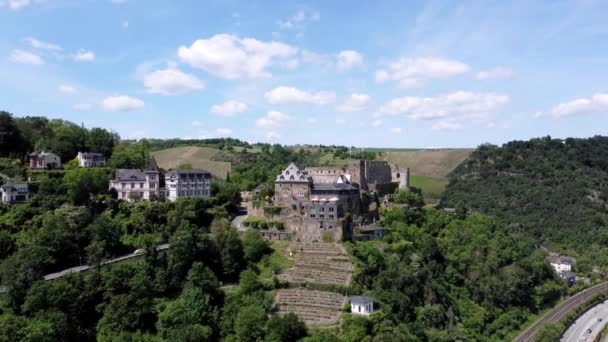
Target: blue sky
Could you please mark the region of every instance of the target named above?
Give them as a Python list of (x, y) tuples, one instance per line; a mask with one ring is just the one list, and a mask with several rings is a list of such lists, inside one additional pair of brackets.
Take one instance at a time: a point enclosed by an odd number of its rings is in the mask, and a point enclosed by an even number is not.
[(496, 143), (547, 135), (556, 137), (605, 135), (608, 127), (608, 1), (592, 0), (568, 1), (283, 1), (29, 0), (0, 0), (0, 88), (2, 108), (18, 116), (41, 115), (70, 120), (91, 127), (106, 127), (126, 138), (204, 138), (228, 136), (250, 141), (327, 144), (384, 147), (473, 147), (486, 142)]

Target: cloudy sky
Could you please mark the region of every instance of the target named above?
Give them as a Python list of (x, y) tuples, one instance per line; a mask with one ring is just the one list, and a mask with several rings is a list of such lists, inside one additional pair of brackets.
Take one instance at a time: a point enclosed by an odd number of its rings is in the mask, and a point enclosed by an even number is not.
[(89, 127), (104, 126), (127, 138), (202, 138), (230, 136), (250, 141), (333, 144), (387, 147), (473, 147), (486, 142), (497, 143), (546, 135), (581, 137), (608, 133), (608, 0), (492, 1), (311, 1), (213, 0), (209, 1), (113, 0), (0, 0), (0, 108), (18, 116), (39, 115), (67, 119)]

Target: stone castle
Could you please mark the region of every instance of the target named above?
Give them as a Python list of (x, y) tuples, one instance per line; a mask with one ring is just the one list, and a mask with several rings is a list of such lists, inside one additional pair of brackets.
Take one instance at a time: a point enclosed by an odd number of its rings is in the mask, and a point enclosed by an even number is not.
[(281, 219), (297, 239), (304, 241), (321, 240), (324, 236), (329, 236), (335, 240), (340, 240), (345, 235), (350, 235), (352, 220), (367, 213), (370, 204), (365, 201), (363, 192), (374, 192), (380, 196), (392, 193), (397, 188), (409, 188), (409, 169), (402, 170), (397, 166), (391, 166), (385, 161), (356, 160), (343, 167), (309, 167), (302, 170), (292, 163), (278, 175), (275, 181), (274, 205), (281, 207)]

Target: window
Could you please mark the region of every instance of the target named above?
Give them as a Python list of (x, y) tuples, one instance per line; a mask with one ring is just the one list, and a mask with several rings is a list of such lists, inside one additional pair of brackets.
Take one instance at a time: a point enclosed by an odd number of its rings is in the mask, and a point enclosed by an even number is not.
[(140, 183), (139, 186), (140, 189), (143, 189), (144, 185), (144, 183)]
[(135, 185), (134, 183), (129, 184), (131, 185), (131, 189), (134, 189)]
[(322, 214), (320, 214), (319, 217), (320, 219), (324, 219), (324, 215)]
[(320, 209), (321, 212), (324, 212), (325, 210), (324, 206), (323, 208), (322, 206)]
[(311, 219), (312, 218), (315, 218), (315, 214), (310, 214)]
[(328, 208), (329, 213), (330, 212), (334, 212), (335, 208), (333, 207), (329, 207), (331, 208)]
[(329, 217), (330, 219), (334, 219), (334, 215), (332, 214), (330, 214)]
[(302, 191), (298, 191), (297, 196), (300, 197), (304, 197), (304, 192)]
[(124, 183), (122, 183), (121, 186), (122, 189), (125, 189), (126, 188), (126, 184)]
[(282, 195), (282, 196), (286, 198), (289, 197), (289, 192), (288, 191), (284, 191)]

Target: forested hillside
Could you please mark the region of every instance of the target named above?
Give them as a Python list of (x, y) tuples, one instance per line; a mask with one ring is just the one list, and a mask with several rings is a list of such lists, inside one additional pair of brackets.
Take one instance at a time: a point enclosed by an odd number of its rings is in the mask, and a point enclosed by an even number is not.
[(608, 244), (608, 173), (608, 137), (597, 136), (589, 139), (553, 139), (549, 137), (527, 141), (513, 141), (502, 146), (482, 145), (464, 162), (452, 172), (443, 199), (443, 205), (449, 207), (463, 207), (469, 210), (491, 215), (508, 224), (510, 230), (533, 238), (536, 243), (563, 249), (571, 248), (580, 252), (588, 252)]
[[(107, 187), (114, 167), (138, 168), (147, 165), (152, 149), (149, 141), (123, 141), (104, 129), (87, 129), (70, 122), (43, 118), (14, 118), (7, 113), (0, 113), (0, 172), (29, 183), (30, 197), (28, 203), (0, 207), (0, 341), (297, 341), (336, 341), (340, 342), (381, 341), (504, 341), (533, 315), (555, 302), (569, 290), (551, 270), (531, 239), (517, 237), (508, 226), (489, 217), (458, 211), (452, 214), (424, 207), (424, 200), (414, 191), (398, 191), (393, 198), (397, 205), (381, 209), (387, 234), (383, 241), (345, 242), (355, 265), (352, 286), (325, 289), (346, 295), (361, 294), (374, 296), (376, 313), (367, 319), (344, 313), (340, 325), (318, 329), (306, 326), (295, 315), (273, 315), (272, 303), (274, 291), (287, 285), (275, 276), (291, 262), (281, 242), (268, 243), (255, 229), (241, 235), (230, 225), (241, 199), (238, 191), (251, 189), (262, 182), (272, 182), (279, 171), (292, 161), (303, 167), (318, 164), (330, 149), (334, 159), (348, 159), (345, 148), (286, 148), (280, 145), (257, 144), (259, 151), (249, 152), (235, 140), (199, 141), (203, 144), (218, 144), (235, 163), (227, 180), (213, 179), (212, 198), (181, 199), (176, 202), (122, 202)], [(109, 157), (109, 168), (79, 168), (68, 162), (61, 170), (30, 170), (25, 166), (27, 153), (38, 148), (53, 149), (69, 160), (81, 149), (100, 150)], [(77, 273), (50, 281), (43, 280), (47, 274), (84, 264), (94, 266), (88, 273)], [(141, 257), (103, 268), (102, 262), (138, 251)], [(489, 177), (473, 172), (462, 177), (467, 180)], [(158, 253), (156, 246), (170, 243), (167, 253)], [(605, 198), (605, 192), (589, 199), (593, 204)]]

